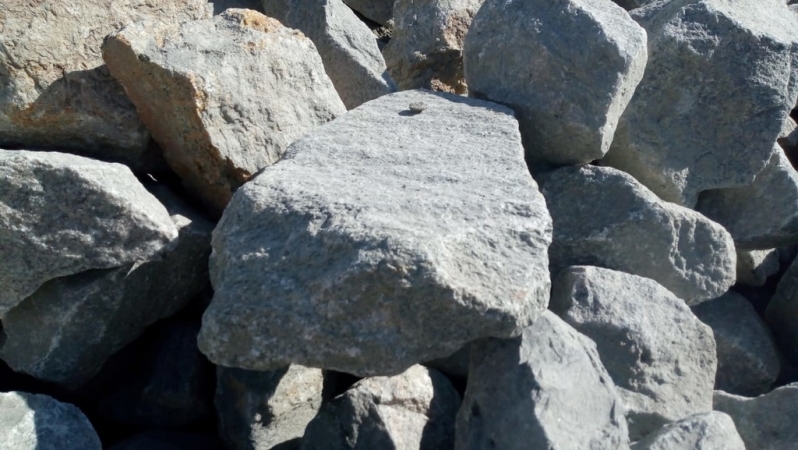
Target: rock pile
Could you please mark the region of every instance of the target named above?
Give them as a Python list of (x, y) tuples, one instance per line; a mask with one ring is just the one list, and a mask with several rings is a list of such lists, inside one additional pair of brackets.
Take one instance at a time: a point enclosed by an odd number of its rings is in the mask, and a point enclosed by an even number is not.
[(777, 0), (383, 0), (51, 1), (5, 0), (0, 8), (0, 441), (2, 449), (398, 450), (629, 449), (639, 450), (790, 449), (798, 446), (798, 171), (798, 60), (798, 11)]

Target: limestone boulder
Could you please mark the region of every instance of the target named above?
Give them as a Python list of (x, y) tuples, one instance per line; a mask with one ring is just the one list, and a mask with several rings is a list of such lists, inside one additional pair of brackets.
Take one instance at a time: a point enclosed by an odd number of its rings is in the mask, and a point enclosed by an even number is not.
[(49, 280), (93, 269), (108, 269), (150, 259), (174, 245), (178, 232), (165, 207), (145, 189), (126, 166), (61, 153), (0, 150), (0, 269), (0, 318)]
[(714, 400), (714, 409), (728, 414), (733, 420), (746, 449), (769, 450), (790, 450), (795, 448), (795, 444), (798, 440), (798, 427), (795, 422), (798, 414), (798, 382), (775, 389), (767, 394), (752, 398), (729, 394), (722, 391), (715, 391)]
[(326, 71), (347, 109), (351, 109), (376, 98), (395, 91), (397, 87), (387, 71), (385, 61), (380, 51), (373, 33), (341, 0), (263, 0), (262, 4), (265, 14), (278, 20), (287, 26), (299, 30), (312, 40), (318, 50)]
[[(171, 216), (170, 224), (179, 231), (177, 245), (156, 257), (123, 264), (116, 268), (90, 270), (50, 280), (13, 308), (3, 318), (4, 341), (0, 344), (0, 357), (16, 371), (72, 389), (79, 387), (99, 371), (108, 358), (141, 335), (147, 326), (180, 310), (208, 284), (208, 262), (213, 224), (198, 214), (163, 186), (152, 186), (153, 202), (162, 201)], [(87, 206), (75, 207), (74, 215), (83, 219), (101, 220), (86, 213)], [(121, 175), (112, 170), (103, 175), (110, 178)], [(86, 234), (93, 228), (86, 228)]]
[(550, 308), (578, 331), (594, 341), (603, 364), (612, 379), (625, 406), (630, 438), (637, 441), (665, 424), (695, 413), (704, 413), (712, 410), (712, 395), (717, 364), (716, 347), (711, 328), (697, 319), (683, 301), (652, 280), (616, 271), (587, 266), (574, 266), (561, 271), (553, 282)]
[(455, 421), (461, 402), (460, 396), (445, 376), (431, 369), (415, 365), (398, 375), (387, 377), (372, 377), (361, 380), (344, 393), (322, 407), (317, 417), (308, 425), (301, 443), (301, 450), (391, 449), (445, 450), (451, 449), (454, 441)]
[(631, 12), (632, 17), (647, 31), (649, 60), (643, 77), (620, 120), (610, 150), (602, 162), (629, 173), (664, 200), (693, 208), (703, 190), (749, 186), (767, 165), (784, 120), (796, 103), (798, 92), (798, 17), (788, 11), (786, 3), (777, 1), (675, 0), (654, 2)]
[(311, 130), (345, 112), (345, 108), (324, 71), (322, 63), (312, 42), (296, 31), (286, 28), (277, 21), (252, 10), (230, 9), (215, 17), (176, 25), (153, 21), (136, 22), (109, 36), (103, 46), (103, 56), (111, 72), (122, 85), (135, 105), (141, 118), (163, 149), (165, 159), (190, 191), (203, 199), (215, 213), (221, 214), (233, 192), (259, 170), (276, 162), (292, 142)]
[(592, 265), (629, 273), (652, 279), (691, 305), (720, 296), (735, 282), (736, 254), (733, 239), (722, 226), (691, 210), (662, 200), (626, 173), (611, 168), (586, 165), (581, 167), (564, 167), (549, 174), (545, 179), (542, 190), (554, 222), (555, 236), (549, 253), (553, 275), (570, 265)]
[(100, 439), (86, 416), (75, 405), (60, 402), (46, 395), (18, 392), (0, 393), (0, 448), (12, 450), (61, 450), (65, 449), (102, 450)]
[(632, 450), (746, 450), (745, 445), (737, 431), (733, 421), (727, 414), (716, 411), (695, 414), (663, 427), (632, 446)]
[(419, 362), (448, 356), (470, 341), (486, 336), (513, 337), (535, 320), (548, 304), (550, 282), (547, 251), (551, 238), (551, 222), (545, 203), (526, 167), (517, 124), (510, 110), (492, 103), (429, 91), (402, 91), (370, 102), (310, 133), (292, 145), (285, 157), (238, 191), (214, 232), (211, 277), (216, 294), (204, 318), (199, 347), (216, 364), (253, 370), (273, 370), (293, 363), (367, 376), (396, 374)]
[(548, 310), (518, 337), (513, 339), (486, 339), (473, 343), (468, 385), (463, 403), (457, 418), (455, 449), (462, 450), (493, 448), (507, 450), (546, 448), (629, 449), (629, 444), (624, 409), (611, 378), (601, 363), (595, 343), (572, 328)]
[(517, 112), (525, 147), (531, 159), (556, 164), (577, 164), (599, 159), (610, 149), (617, 123), (646, 68), (647, 55), (645, 31), (631, 19), (626, 11), (609, 0), (533, 0), (529, 1), (487, 0), (476, 15), (466, 37), (463, 51), (466, 77), (470, 95), (510, 106)]
[(79, 0), (67, 2), (51, 1), (4, 0), (0, 13), (0, 40), (4, 49), (0, 54), (0, 148), (18, 148), (58, 150), (129, 165), (136, 169), (145, 169), (150, 165), (154, 151), (150, 144), (150, 134), (138, 118), (134, 107), (119, 84), (112, 78), (102, 60), (99, 47), (106, 35), (135, 20), (149, 19), (172, 23), (207, 17), (210, 13), (207, 0), (156, 0), (144, 2), (136, 0)]

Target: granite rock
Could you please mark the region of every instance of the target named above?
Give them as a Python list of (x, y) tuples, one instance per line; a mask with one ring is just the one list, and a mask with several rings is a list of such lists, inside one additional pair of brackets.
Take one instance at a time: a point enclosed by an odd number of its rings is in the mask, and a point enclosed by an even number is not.
[(715, 411), (706, 413), (701, 413), (688, 416), (676, 422), (664, 426), (644, 439), (637, 442), (632, 446), (632, 450), (747, 450), (732, 420), (727, 414)]
[(726, 393), (722, 391), (715, 391), (714, 400), (714, 409), (725, 413), (732, 417), (739, 434), (745, 444), (745, 449), (768, 450), (793, 450), (798, 439), (798, 427), (796, 423), (798, 416), (798, 382), (775, 389), (767, 394), (753, 398), (749, 398)]

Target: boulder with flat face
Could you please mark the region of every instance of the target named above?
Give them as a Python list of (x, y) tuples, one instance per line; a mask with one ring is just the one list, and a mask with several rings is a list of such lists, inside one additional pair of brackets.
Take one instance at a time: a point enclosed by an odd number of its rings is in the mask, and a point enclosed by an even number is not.
[(253, 370), (273, 370), (293, 363), (368, 376), (399, 373), (416, 363), (450, 355), (471, 340), (489, 336), (513, 337), (534, 321), (547, 305), (550, 283), (547, 252), (551, 237), (551, 222), (545, 203), (525, 165), (517, 124), (510, 110), (492, 103), (429, 91), (403, 91), (369, 102), (305, 136), (292, 145), (283, 161), (263, 171), (237, 193), (214, 232), (211, 275), (215, 296), (204, 316), (199, 348), (216, 364)]

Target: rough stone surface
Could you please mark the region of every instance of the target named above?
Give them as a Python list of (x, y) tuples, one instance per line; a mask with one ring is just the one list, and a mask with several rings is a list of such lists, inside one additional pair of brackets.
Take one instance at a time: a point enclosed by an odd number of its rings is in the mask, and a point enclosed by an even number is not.
[(778, 350), (771, 332), (749, 302), (739, 294), (731, 291), (718, 298), (693, 307), (693, 311), (700, 320), (711, 327), (717, 344), (718, 367), (715, 382), (715, 388), (731, 393), (748, 396), (754, 396), (767, 393), (779, 374), (780, 366)]
[(529, 1), (487, 0), (476, 15), (466, 37), (464, 51), (465, 73), (470, 95), (509, 105), (517, 112), (526, 150), (531, 159), (558, 164), (584, 163), (600, 158), (609, 150), (618, 121), (645, 71), (647, 56), (645, 31), (633, 21), (623, 9), (608, 0), (533, 0)]
[(27, 0), (3, 0), (0, 19), (0, 148), (21, 147), (33, 149), (53, 149), (128, 164), (135, 168), (147, 165), (150, 157), (149, 134), (138, 118), (134, 108), (119, 85), (109, 74), (100, 56), (100, 46), (104, 37), (125, 24), (139, 19), (150, 18), (172, 23), (209, 16), (208, 0), (155, 0), (144, 2), (137, 0), (78, 0), (66, 2), (47, 0), (32, 3)]
[[(419, 362), (447, 356), (472, 340), (487, 336), (513, 337), (534, 320), (547, 305), (550, 285), (547, 250), (551, 237), (551, 223), (545, 204), (525, 166), (517, 123), (508, 109), (488, 102), (428, 91), (403, 91), (374, 100), (307, 135), (291, 146), (286, 157), (239, 190), (214, 232), (211, 276), (216, 296), (204, 316), (199, 348), (216, 364), (253, 370), (271, 370), (295, 363), (366, 376), (396, 374)], [(407, 109), (416, 102), (426, 105), (420, 114)]]
[(396, 90), (395, 84), (388, 74), (384, 59), (378, 47), (374, 34), (341, 0), (263, 0), (262, 4), (266, 15), (277, 19), (287, 26), (300, 30), (313, 41), (321, 57), (326, 71), (341, 99), (349, 110), (366, 102)]
[[(139, 336), (147, 326), (159, 319), (172, 315), (184, 306), (208, 284), (208, 261), (213, 224), (200, 216), (164, 187), (154, 186), (150, 189), (165, 206), (171, 216), (170, 223), (179, 230), (177, 245), (157, 258), (125, 264), (119, 268), (87, 271), (49, 281), (7, 313), (3, 320), (4, 339), (0, 347), (0, 357), (14, 369), (69, 388), (77, 387), (90, 379), (110, 356)], [(106, 177), (117, 177), (119, 173), (111, 170)], [(88, 211), (84, 203), (79, 210)], [(91, 230), (95, 227), (74, 227)]]
[(697, 203), (699, 193), (705, 190), (749, 185), (768, 162), (785, 117), (795, 105), (798, 94), (798, 18), (789, 12), (784, 2), (752, 0), (676, 0), (655, 2), (632, 12), (632, 17), (647, 30), (649, 59), (644, 76), (621, 118), (611, 148), (603, 162), (631, 174), (664, 200), (691, 207)]
[(488, 339), (473, 343), (468, 385), (462, 407), (458, 413), (455, 449), (460, 450), (481, 449), (524, 450), (532, 448), (615, 449), (629, 448), (624, 408), (611, 379), (601, 363), (594, 342), (576, 331), (548, 310), (518, 337), (510, 340)]
[(798, 417), (798, 382), (775, 389), (768, 394), (753, 398), (748, 398), (726, 393), (722, 391), (715, 391), (714, 400), (714, 409), (725, 413), (732, 417), (738, 432), (745, 444), (746, 449), (767, 450), (794, 450), (798, 437), (798, 426), (796, 426), (796, 417)]
[(742, 187), (712, 190), (701, 193), (695, 209), (726, 228), (734, 239), (736, 247), (743, 250), (768, 249), (798, 243), (798, 172), (793, 168), (784, 151), (776, 145), (768, 165), (756, 177), (752, 185)]
[(574, 266), (561, 271), (554, 280), (550, 308), (572, 326), (595, 342), (603, 364), (613, 381), (625, 406), (630, 438), (634, 440), (640, 439), (666, 423), (694, 413), (711, 411), (713, 389), (717, 364), (716, 348), (711, 329), (696, 318), (682, 300), (652, 280), (616, 271), (586, 266)]
[(143, 187), (127, 167), (60, 153), (0, 150), (0, 318), (48, 280), (88, 270), (117, 267), (151, 258), (172, 244), (178, 233), (164, 206)]
[(344, 0), (345, 4), (368, 19), (382, 25), (389, 25), (393, 20), (394, 0)]
[(62, 450), (67, 449), (98, 450), (102, 448), (100, 439), (84, 414), (76, 406), (66, 403), (62, 403), (48, 396), (21, 392), (0, 393), (0, 448), (12, 450)]
[(298, 448), (298, 440), (302, 437), (309, 422), (315, 417), (321, 406), (322, 401), (323, 377), (321, 370), (297, 365), (292, 365), (286, 368), (274, 371), (261, 372), (221, 367), (217, 366), (217, 378), (216, 403), (219, 433), (228, 449), (237, 450), (266, 450), (285, 447)]
[(653, 279), (689, 304), (694, 304), (720, 296), (735, 282), (736, 254), (732, 238), (724, 228), (691, 210), (663, 201), (627, 174), (611, 168), (590, 166), (560, 168), (546, 177), (542, 189), (557, 232), (549, 253), (553, 275), (569, 265), (592, 265), (621, 271)]
[(747, 450), (738, 432), (731, 417), (721, 412), (713, 411), (708, 413), (695, 414), (663, 427), (632, 446), (632, 450)]
[(466, 93), (467, 89), (463, 67), (463, 43), (470, 24), (484, 0), (398, 0), (394, 8), (395, 22), (392, 38), (383, 51), (389, 72), (400, 89), (424, 88), (461, 94)]
[(763, 286), (766, 282), (767, 278), (777, 273), (780, 269), (780, 255), (778, 249), (762, 250), (737, 250), (737, 282), (748, 286), (757, 287)]
[(793, 358), (798, 358), (798, 260), (794, 260), (777, 285), (776, 291), (768, 304), (765, 314), (765, 321), (773, 332), (777, 340), (780, 350)]
[(164, 158), (192, 192), (202, 197), (219, 215), (236, 189), (262, 168), (276, 162), (292, 142), (309, 131), (346, 111), (327, 76), (312, 42), (297, 32), (255, 11), (231, 9), (214, 18), (173, 25), (152, 21), (137, 22), (108, 37), (103, 46), (103, 56), (112, 74), (121, 82), (137, 109), (141, 118), (164, 150)]
[(451, 449), (454, 438), (456, 416), (462, 400), (446, 377), (431, 369), (416, 365), (398, 375), (390, 377), (375, 377), (361, 380), (344, 393), (322, 407), (318, 416), (309, 424), (301, 445), (301, 450), (385, 449), (408, 450), (442, 450)]

